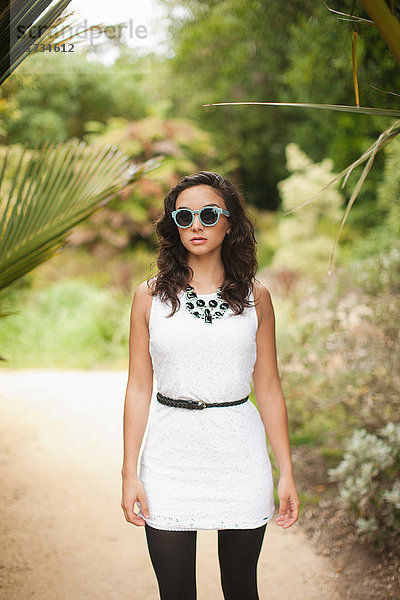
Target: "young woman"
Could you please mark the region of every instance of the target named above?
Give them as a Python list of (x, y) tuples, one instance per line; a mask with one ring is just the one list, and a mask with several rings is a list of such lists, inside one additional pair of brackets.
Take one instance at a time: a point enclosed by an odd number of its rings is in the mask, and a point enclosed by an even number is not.
[[(293, 476), (288, 433), (287, 410), (280, 384), (276, 355), (274, 310), (268, 290), (255, 280), (257, 265), (254, 227), (243, 199), (235, 186), (218, 174), (204, 171), (181, 179), (164, 200), (164, 213), (156, 223), (156, 232), (160, 241), (157, 276), (142, 283), (135, 290), (131, 311), (129, 353), (129, 370), (124, 413), (124, 457), (122, 469), (122, 507), (127, 522), (144, 527), (150, 558), (157, 578), (161, 600), (195, 600), (197, 596), (195, 571), (197, 530), (218, 529), (218, 553), (222, 588), (225, 600), (258, 600), (256, 568), (267, 524), (274, 514), (273, 481), (265, 434), (270, 441), (280, 472), (278, 487), (279, 515), (275, 522), (285, 530), (297, 520), (300, 503)], [(249, 399), (251, 377), (258, 409)], [(140, 507), (138, 513), (133, 512), (135, 502)]]

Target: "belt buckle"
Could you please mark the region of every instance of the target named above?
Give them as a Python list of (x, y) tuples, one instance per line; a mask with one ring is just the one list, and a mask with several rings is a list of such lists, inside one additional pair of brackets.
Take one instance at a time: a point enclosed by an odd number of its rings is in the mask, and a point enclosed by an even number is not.
[(204, 401), (191, 400), (187, 400), (188, 406), (189, 409), (193, 409), (202, 410), (206, 408), (206, 405)]

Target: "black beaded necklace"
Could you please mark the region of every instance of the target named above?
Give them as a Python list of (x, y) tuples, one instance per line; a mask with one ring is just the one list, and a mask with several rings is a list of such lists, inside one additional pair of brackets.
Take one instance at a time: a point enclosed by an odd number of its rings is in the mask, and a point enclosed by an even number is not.
[(223, 300), (221, 296), (221, 287), (218, 288), (216, 299), (210, 299), (206, 304), (206, 301), (198, 297), (193, 287), (189, 285), (185, 288), (186, 306), (187, 309), (194, 317), (203, 319), (205, 323), (212, 324), (213, 319), (221, 318), (229, 307), (228, 303)]

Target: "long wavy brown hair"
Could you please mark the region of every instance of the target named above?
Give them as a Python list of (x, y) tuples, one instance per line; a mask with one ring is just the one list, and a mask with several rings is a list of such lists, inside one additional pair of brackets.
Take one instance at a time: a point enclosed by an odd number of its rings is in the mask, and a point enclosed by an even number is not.
[(180, 193), (187, 188), (202, 185), (208, 185), (223, 199), (230, 214), (230, 234), (226, 235), (222, 243), (221, 254), (225, 272), (223, 285), (221, 287), (221, 295), (235, 315), (242, 313), (245, 307), (254, 306), (249, 297), (249, 288), (253, 291), (253, 284), (258, 266), (256, 251), (257, 242), (254, 233), (256, 219), (248, 210), (240, 192), (231, 182), (214, 172), (202, 171), (182, 178), (169, 192), (164, 199), (164, 213), (155, 222), (155, 230), (159, 240), (159, 251), (157, 261), (158, 272), (155, 283), (149, 284), (154, 274), (146, 280), (152, 296), (158, 295), (163, 302), (171, 301), (172, 311), (167, 317), (173, 316), (180, 306), (179, 293), (186, 288), (194, 274), (192, 269), (187, 263), (187, 251), (181, 242), (178, 230), (171, 213), (175, 210), (175, 203)]

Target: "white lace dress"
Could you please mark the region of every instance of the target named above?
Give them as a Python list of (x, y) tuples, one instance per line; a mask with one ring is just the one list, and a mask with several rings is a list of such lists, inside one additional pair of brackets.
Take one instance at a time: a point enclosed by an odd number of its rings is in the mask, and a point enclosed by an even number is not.
[[(269, 521), (274, 513), (273, 480), (264, 427), (257, 408), (249, 399), (240, 405), (192, 410), (163, 405), (156, 400), (157, 391), (170, 398), (203, 400), (210, 403), (238, 400), (251, 393), (250, 384), (256, 356), (256, 333), (258, 324), (255, 306), (246, 308), (242, 314), (235, 316), (229, 307), (222, 318), (214, 319), (211, 324), (193, 316), (186, 308), (185, 295), (183, 290), (179, 295), (181, 307), (172, 317), (166, 318), (171, 310), (171, 305), (162, 303), (158, 296), (153, 297), (149, 325), (150, 341), (149, 346), (155, 377), (148, 421), (140, 451), (138, 475), (146, 492), (150, 517), (145, 519), (139, 502), (139, 514), (152, 527), (165, 530), (244, 529), (256, 528)], [(197, 296), (207, 301), (217, 296), (216, 292)]]

